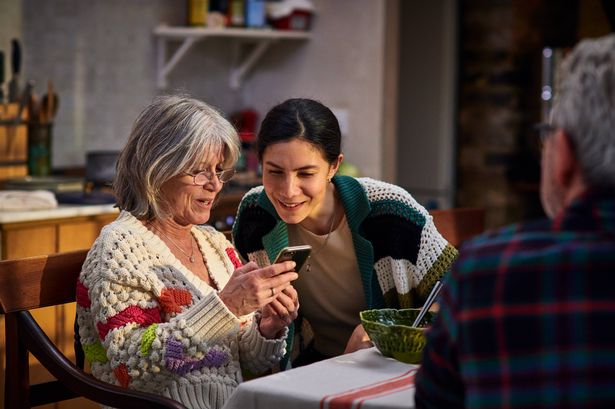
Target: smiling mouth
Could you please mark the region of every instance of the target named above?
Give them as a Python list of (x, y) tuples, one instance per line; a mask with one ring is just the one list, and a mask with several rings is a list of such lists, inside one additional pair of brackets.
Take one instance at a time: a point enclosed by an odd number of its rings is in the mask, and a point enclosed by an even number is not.
[(197, 199), (198, 202), (205, 205), (209, 205), (213, 203), (213, 200)]
[(297, 203), (289, 203), (278, 200), (278, 203), (284, 207), (284, 208), (291, 209), (295, 208), (303, 204), (303, 202)]

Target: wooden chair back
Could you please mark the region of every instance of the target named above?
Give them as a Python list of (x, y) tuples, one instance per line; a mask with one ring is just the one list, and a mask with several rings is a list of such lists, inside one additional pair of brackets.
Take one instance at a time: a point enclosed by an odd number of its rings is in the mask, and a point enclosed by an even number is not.
[[(96, 379), (71, 362), (51, 341), (28, 311), (37, 308), (59, 305), (75, 301), (75, 285), (83, 263), (87, 254), (87, 249), (73, 252), (11, 260), (0, 261), (0, 313), (4, 314), (6, 330), (5, 409), (28, 408), (82, 396), (99, 403), (118, 408), (185, 408), (179, 402), (160, 396), (122, 388)], [(33, 354), (46, 369), (54, 376), (56, 380), (34, 385), (30, 385), (28, 356), (29, 352)], [(76, 356), (82, 356), (83, 352), (76, 336)]]
[(455, 247), (459, 247), (463, 242), (474, 236), (483, 232), (485, 227), (485, 212), (483, 208), (453, 208), (449, 209), (435, 210), (430, 211), (435, 225), (440, 233), (449, 243)]

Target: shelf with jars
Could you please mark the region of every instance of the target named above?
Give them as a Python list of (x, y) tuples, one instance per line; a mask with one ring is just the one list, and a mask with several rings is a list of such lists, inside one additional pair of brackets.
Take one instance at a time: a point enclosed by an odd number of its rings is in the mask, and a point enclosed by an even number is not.
[[(308, 31), (278, 30), (260, 28), (198, 27), (177, 27), (161, 25), (154, 29), (157, 45), (157, 87), (163, 89), (167, 87), (167, 77), (192, 47), (196, 43), (209, 38), (222, 38), (233, 40), (232, 44), (236, 49), (236, 55), (240, 55), (239, 50), (240, 45), (246, 43), (253, 43), (248, 53), (236, 64), (231, 68), (229, 79), (229, 86), (233, 89), (239, 89), (245, 77), (271, 45), (282, 40), (308, 40), (312, 37)], [(172, 41), (181, 43), (171, 56), (167, 57), (168, 45)]]

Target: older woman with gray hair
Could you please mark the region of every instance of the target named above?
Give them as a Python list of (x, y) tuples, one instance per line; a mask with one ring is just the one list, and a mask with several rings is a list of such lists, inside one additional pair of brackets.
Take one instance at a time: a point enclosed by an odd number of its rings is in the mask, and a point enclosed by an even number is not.
[(242, 378), (242, 368), (257, 373), (269, 369), (284, 357), (287, 325), (297, 317), (298, 295), (290, 283), (298, 277), (291, 261), (260, 268), (254, 263), (242, 265), (232, 245), (223, 234), (204, 224), (208, 221), (213, 204), (224, 183), (231, 179), (239, 152), (237, 131), (216, 110), (204, 103), (184, 96), (157, 97), (137, 118), (128, 141), (118, 159), (114, 189), (121, 212), (116, 220), (104, 228), (88, 254), (77, 285), (77, 312), (80, 338), (94, 377), (108, 382), (173, 398), (191, 408), (220, 408)]

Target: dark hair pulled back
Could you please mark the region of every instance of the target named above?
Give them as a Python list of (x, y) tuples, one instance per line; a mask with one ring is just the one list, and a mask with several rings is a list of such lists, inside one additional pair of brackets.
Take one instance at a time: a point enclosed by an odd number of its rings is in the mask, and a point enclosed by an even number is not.
[(287, 100), (272, 108), (267, 114), (261, 124), (257, 140), (257, 148), (258, 156), (261, 161), (266, 148), (273, 144), (291, 140), (295, 138), (303, 139), (318, 148), (327, 162), (331, 164), (336, 160), (341, 152), (341, 133), (337, 119), (331, 110), (320, 102), (314, 100), (301, 98), (296, 98)]

